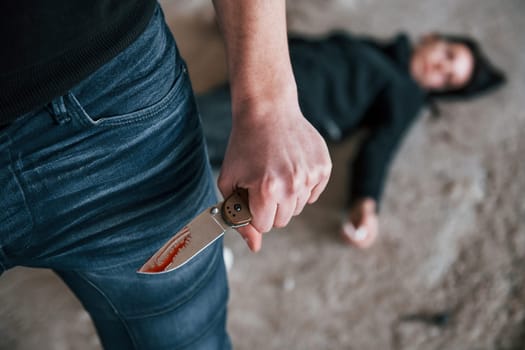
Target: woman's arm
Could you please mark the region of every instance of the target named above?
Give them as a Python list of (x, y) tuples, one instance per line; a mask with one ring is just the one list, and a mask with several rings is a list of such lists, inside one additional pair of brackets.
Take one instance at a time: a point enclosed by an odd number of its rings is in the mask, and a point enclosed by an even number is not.
[(352, 166), (352, 173), (349, 197), (349, 207), (347, 215), (347, 221), (342, 228), (343, 236), (351, 243), (361, 248), (368, 248), (375, 240), (379, 230), (378, 215), (379, 203), (390, 164), (396, 152), (411, 124), (418, 114), (423, 102), (423, 96), (420, 90), (408, 79), (390, 82), (385, 90), (377, 97), (365, 118), (373, 121), (370, 126), (370, 133), (362, 145)]
[(379, 204), (383, 190), (384, 183), (392, 160), (406, 133), (417, 116), (424, 103), (424, 94), (415, 83), (407, 78), (401, 78), (390, 81), (387, 86), (377, 97), (365, 118), (370, 131), (359, 150), (355, 160), (352, 165), (352, 182), (349, 195), (349, 204), (357, 199), (368, 197), (373, 199)]
[(314, 202), (326, 186), (331, 170), (331, 163), (326, 144), (319, 134), (304, 118), (299, 107), (296, 87), (290, 63), (287, 44), (285, 16), (285, 0), (214, 0), (220, 26), (225, 39), (232, 96), (233, 125), (218, 184), (223, 195), (227, 196), (236, 187), (248, 188), (250, 208), (254, 218), (251, 225), (239, 230), (252, 250), (257, 251), (261, 245), (261, 233), (269, 231), (273, 227), (284, 227), (293, 216), (301, 212), (305, 204)]

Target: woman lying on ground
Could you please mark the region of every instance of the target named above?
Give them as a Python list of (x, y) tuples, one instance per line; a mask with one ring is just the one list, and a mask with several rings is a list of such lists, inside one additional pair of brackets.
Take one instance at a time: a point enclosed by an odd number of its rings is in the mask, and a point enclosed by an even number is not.
[[(328, 141), (340, 141), (362, 127), (369, 130), (351, 166), (350, 180), (348, 191), (348, 206), (341, 232), (346, 241), (360, 248), (369, 247), (376, 239), (378, 232), (378, 218), (379, 204), (389, 166), (397, 148), (412, 123), (420, 113), (422, 107), (440, 98), (466, 99), (477, 96), (495, 88), (504, 82), (504, 75), (488, 61), (474, 40), (462, 37), (437, 34), (427, 34), (413, 47), (408, 37), (402, 33), (387, 43), (364, 38), (358, 38), (345, 33), (337, 32), (320, 39), (293, 38), (289, 40), (291, 60), (298, 88), (300, 105), (305, 116)], [(229, 87), (225, 85), (196, 97), (203, 121), (211, 161), (214, 166), (220, 166), (228, 140), (231, 113)]]

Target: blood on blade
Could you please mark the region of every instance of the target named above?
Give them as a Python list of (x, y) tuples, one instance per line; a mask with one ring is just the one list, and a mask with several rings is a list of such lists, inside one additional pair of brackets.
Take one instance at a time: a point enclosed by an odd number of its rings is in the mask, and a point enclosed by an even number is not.
[(148, 272), (160, 272), (165, 270), (179, 253), (183, 249), (190, 243), (191, 239), (191, 233), (188, 227), (186, 226), (174, 237), (166, 244), (166, 248), (155, 258), (153, 266), (148, 267)]

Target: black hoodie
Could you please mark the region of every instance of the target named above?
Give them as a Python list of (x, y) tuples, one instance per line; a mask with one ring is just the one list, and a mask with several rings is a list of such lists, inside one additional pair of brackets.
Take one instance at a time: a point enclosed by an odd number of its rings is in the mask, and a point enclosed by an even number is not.
[[(390, 162), (403, 137), (425, 102), (426, 94), (411, 78), (408, 69), (408, 65), (411, 49), (407, 36), (399, 35), (391, 41), (383, 43), (366, 38), (356, 38), (346, 33), (333, 33), (327, 37), (314, 39), (291, 38), (289, 42), (291, 60), (298, 89), (300, 106), (304, 115), (325, 138), (331, 141), (339, 141), (360, 127), (367, 127), (369, 131), (351, 167), (352, 176), (349, 186), (349, 205), (356, 199), (367, 197), (373, 198), (379, 203)], [(204, 128), (212, 164), (219, 165), (222, 161), (231, 124), (230, 118), (231, 110), (228, 86), (224, 86), (196, 98), (204, 123)]]

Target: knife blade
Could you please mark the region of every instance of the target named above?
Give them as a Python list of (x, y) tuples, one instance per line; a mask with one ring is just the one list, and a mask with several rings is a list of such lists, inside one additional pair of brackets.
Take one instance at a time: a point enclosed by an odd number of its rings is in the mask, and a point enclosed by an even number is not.
[(137, 272), (147, 274), (153, 274), (169, 272), (179, 268), (185, 264), (211, 244), (223, 235), (226, 231), (247, 225), (251, 222), (252, 217), (248, 205), (248, 194), (247, 190), (238, 188), (229, 197), (213, 206), (203, 211), (189, 223), (174, 235), (158, 250), (146, 262)]

